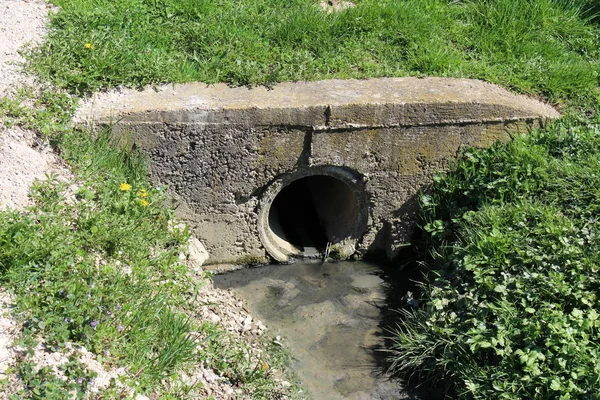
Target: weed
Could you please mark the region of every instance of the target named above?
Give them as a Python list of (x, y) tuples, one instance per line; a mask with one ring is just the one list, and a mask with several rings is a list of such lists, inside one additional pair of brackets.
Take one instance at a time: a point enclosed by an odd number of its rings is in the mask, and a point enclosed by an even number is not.
[[(0, 123), (8, 127), (15, 125), (32, 130), (52, 141), (58, 137), (67, 130), (71, 122), (72, 116), (74, 111), (75, 101), (72, 97), (64, 93), (45, 88), (34, 94), (32, 89), (22, 88), (18, 92), (14, 98), (4, 97), (0, 97)], [(32, 104), (26, 104), (29, 100)]]
[(50, 366), (39, 368), (31, 361), (25, 361), (18, 364), (15, 372), (21, 377), (24, 387), (19, 394), (9, 396), (9, 400), (23, 398), (20, 396), (25, 396), (33, 400), (60, 400), (64, 399), (67, 392), (72, 398), (79, 399), (84, 399), (87, 388), (95, 378), (96, 374), (89, 371), (78, 361), (72, 358), (67, 363), (60, 365), (54, 369)]

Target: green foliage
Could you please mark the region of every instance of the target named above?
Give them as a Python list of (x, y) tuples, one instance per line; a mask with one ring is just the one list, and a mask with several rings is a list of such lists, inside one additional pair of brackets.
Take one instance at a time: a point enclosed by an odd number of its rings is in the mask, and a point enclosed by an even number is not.
[(553, 399), (598, 398), (600, 323), (597, 307), (600, 290), (598, 271), (600, 258), (600, 124), (566, 118), (545, 129), (518, 136), (507, 144), (497, 144), (488, 150), (469, 150), (447, 175), (437, 177), (431, 193), (422, 196), (425, 238), (423, 247), (433, 255), (429, 263), (429, 282), (423, 287), (422, 306), (412, 311), (406, 311), (393, 336), (390, 351), (391, 370), (396, 374), (432, 382), (443, 380), (463, 399)]
[(34, 400), (60, 400), (64, 399), (66, 393), (70, 393), (72, 399), (84, 399), (87, 388), (96, 375), (95, 373), (89, 371), (79, 362), (74, 359), (71, 359), (66, 363), (56, 367), (56, 372), (49, 366), (38, 368), (30, 361), (19, 363), (16, 373), (20, 376), (24, 386), (19, 395), (13, 395), (9, 396), (10, 400), (23, 398), (22, 396)]
[[(15, 291), (19, 308), (26, 311), (24, 325), (29, 334), (44, 333), (47, 343), (60, 346), (67, 342), (81, 343), (99, 355), (110, 354), (133, 367), (144, 384), (157, 381), (170, 375), (180, 365), (192, 359), (195, 348), (188, 319), (177, 310), (184, 294), (191, 290), (192, 284), (186, 277), (184, 266), (178, 263), (180, 247), (187, 237), (185, 232), (174, 231), (169, 234), (167, 228), (172, 215), (162, 207), (164, 197), (162, 191), (147, 186), (139, 158), (110, 148), (106, 139), (101, 138), (87, 145), (87, 152), (77, 147), (78, 157), (91, 159), (87, 171), (94, 171), (67, 200), (66, 185), (51, 177), (33, 188), (32, 197), (35, 203), (28, 213), (5, 212), (0, 219), (0, 269), (3, 278)], [(83, 133), (73, 133), (65, 138), (70, 144), (81, 143), (85, 140)], [(72, 149), (65, 148), (67, 156)], [(130, 163), (122, 162), (125, 157)]]
[[(32, 90), (20, 89), (15, 98), (4, 97), (0, 97), (0, 123), (8, 127), (16, 125), (35, 131), (52, 140), (59, 136), (67, 130), (72, 118), (75, 102), (71, 97), (66, 94), (46, 89), (40, 91), (39, 95), (33, 96)], [(23, 104), (29, 100), (33, 101), (33, 107)]]
[[(269, 398), (292, 394), (298, 389), (277, 387), (269, 372), (250, 365), (249, 345), (230, 338), (220, 347), (198, 341), (214, 329), (190, 317), (198, 305), (194, 301), (198, 287), (208, 282), (193, 278), (179, 258), (189, 238), (187, 229), (177, 229), (164, 188), (149, 186), (144, 160), (139, 154), (110, 140), (110, 132), (101, 132), (94, 137), (89, 132), (74, 130), (62, 123), (72, 111), (70, 98), (48, 92), (44, 95), (51, 110), (45, 118), (45, 108), (33, 110), (24, 104), (26, 96), (11, 100), (3, 99), (0, 107), (5, 123), (19, 124), (41, 132), (40, 126), (47, 124), (49, 135), (77, 177), (77, 182), (69, 185), (52, 176), (33, 185), (30, 195), (33, 205), (24, 211), (0, 211), (0, 284), (11, 289), (16, 298), (16, 315), (23, 324), (22, 340), (31, 348), (37, 337), (43, 336), (46, 344), (59, 351), (69, 343), (85, 346), (108, 368), (123, 366), (129, 370), (129, 386), (146, 393), (159, 393), (165, 398), (185, 398), (193, 388), (185, 384), (170, 385), (180, 371), (191, 369), (208, 359), (221, 360), (223, 354), (229, 354), (229, 362), (207, 363), (217, 372), (239, 382), (242, 390), (252, 398)], [(57, 376), (50, 368), (36, 370), (31, 360), (23, 358), (16, 367), (24, 383), (26, 398), (64, 398), (64, 393), (73, 392), (82, 397), (90, 377), (69, 363)], [(276, 368), (283, 369), (286, 359), (268, 356), (272, 353), (265, 344), (264, 356), (272, 360)], [(118, 397), (118, 388), (114, 387), (103, 395)], [(252, 346), (263, 346), (257, 341)]]
[(557, 102), (569, 99), (588, 104), (593, 99), (600, 71), (599, 28), (590, 19), (593, 11), (579, 2), (550, 0), (470, 0), (449, 2), (445, 0), (361, 0), (353, 8), (329, 14), (322, 11), (317, 0), (292, 0), (284, 4), (276, 0), (226, 1), (216, 0), (124, 0), (119, 2), (88, 0), (55, 0), (61, 9), (52, 19), (49, 40), (31, 53), (32, 69), (45, 78), (73, 92), (86, 92), (117, 85), (140, 85), (159, 82), (203, 81), (208, 83), (225, 82), (236, 85), (273, 83), (288, 80), (312, 80), (328, 78), (360, 78), (390, 76), (430, 75), (480, 78), (512, 87), (520, 91), (545, 96)]

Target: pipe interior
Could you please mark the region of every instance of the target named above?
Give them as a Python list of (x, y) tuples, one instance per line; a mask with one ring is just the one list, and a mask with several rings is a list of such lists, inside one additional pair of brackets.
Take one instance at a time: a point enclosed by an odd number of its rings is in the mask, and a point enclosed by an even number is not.
[(269, 227), (276, 236), (292, 245), (300, 251), (304, 251), (308, 248), (314, 248), (322, 252), (329, 242), (333, 244), (352, 236), (352, 230), (358, 216), (358, 203), (356, 195), (348, 185), (339, 179), (325, 175), (315, 175), (296, 180), (281, 190), (272, 203), (269, 213)]

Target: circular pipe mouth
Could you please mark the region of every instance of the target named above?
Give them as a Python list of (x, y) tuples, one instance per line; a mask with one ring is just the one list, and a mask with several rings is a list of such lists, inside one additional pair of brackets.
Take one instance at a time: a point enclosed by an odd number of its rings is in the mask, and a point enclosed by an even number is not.
[(362, 183), (354, 174), (338, 167), (316, 167), (308, 170), (287, 175), (277, 180), (269, 186), (261, 199), (258, 223), (259, 238), (267, 251), (276, 261), (289, 262), (291, 258), (316, 258), (328, 253), (334, 254), (339, 258), (347, 258), (354, 253), (357, 243), (366, 229), (367, 215), (364, 198)]

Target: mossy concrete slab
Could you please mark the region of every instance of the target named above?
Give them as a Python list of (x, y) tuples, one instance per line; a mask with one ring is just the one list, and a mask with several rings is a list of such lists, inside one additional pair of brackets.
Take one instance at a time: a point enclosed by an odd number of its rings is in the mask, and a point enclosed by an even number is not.
[[(340, 238), (339, 227), (328, 219), (324, 230), (336, 232), (332, 249), (346, 258), (349, 254), (384, 251), (392, 258), (413, 233), (417, 205), (416, 196), (430, 181), (432, 174), (441, 169), (466, 146), (482, 147), (507, 137), (509, 131), (522, 131), (559, 116), (553, 108), (534, 99), (514, 94), (497, 86), (476, 80), (436, 78), (391, 78), (366, 80), (334, 80), (311, 82), (283, 83), (270, 88), (251, 88), (195, 83), (97, 94), (79, 108), (76, 122), (95, 128), (112, 124), (115, 137), (125, 137), (149, 155), (151, 176), (159, 183), (167, 185), (182, 205), (179, 209), (180, 217), (187, 221), (210, 253), (209, 263), (260, 261), (270, 256), (282, 262), (302, 251), (301, 246), (288, 240), (271, 208), (280, 191), (300, 179), (323, 174), (338, 179), (352, 189), (340, 201), (340, 215), (352, 216), (356, 221), (343, 224), (346, 235)], [(316, 189), (312, 194), (315, 212), (335, 209), (336, 204), (325, 204), (332, 200), (316, 198), (327, 190)]]

